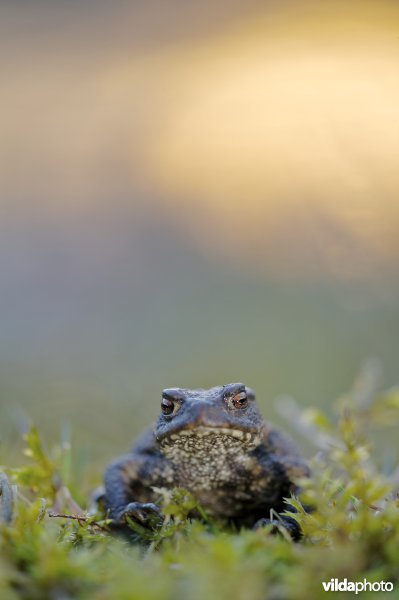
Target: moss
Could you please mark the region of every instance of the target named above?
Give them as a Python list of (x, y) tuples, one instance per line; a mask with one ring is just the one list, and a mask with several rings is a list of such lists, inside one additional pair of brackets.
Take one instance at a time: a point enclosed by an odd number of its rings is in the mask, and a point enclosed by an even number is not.
[[(5, 599), (24, 598), (31, 600), (66, 599), (186, 600), (221, 599), (237, 600), (292, 599), (303, 600), (323, 595), (322, 583), (334, 578), (355, 581), (390, 581), (395, 585), (391, 598), (398, 593), (399, 553), (399, 510), (397, 474), (381, 471), (373, 447), (374, 431), (385, 431), (399, 421), (399, 390), (377, 393), (368, 391), (348, 395), (338, 400), (332, 417), (315, 409), (303, 411), (295, 419), (300, 429), (310, 431), (322, 448), (311, 461), (312, 479), (302, 482), (303, 492), (300, 498), (287, 499), (297, 512), (288, 513), (300, 523), (305, 536), (299, 544), (292, 543), (286, 536), (271, 536), (267, 529), (235, 532), (209, 520), (203, 511), (201, 521), (189, 521), (186, 515), (196, 507), (195, 499), (182, 489), (162, 497), (166, 517), (163, 525), (150, 532), (134, 527), (134, 537), (142, 543), (135, 545), (109, 534), (108, 523), (101, 514), (90, 516), (73, 500), (70, 490), (79, 487), (73, 476), (75, 466), (64, 467), (70, 460), (69, 449), (54, 448), (51, 452), (46, 452), (37, 429), (32, 429), (25, 438), (27, 463), (18, 469), (4, 468), (15, 494), (12, 520), (3, 517), (0, 529), (0, 597)], [(2, 502), (10, 505), (10, 488), (4, 478)], [(363, 592), (364, 597), (374, 597), (372, 592)]]

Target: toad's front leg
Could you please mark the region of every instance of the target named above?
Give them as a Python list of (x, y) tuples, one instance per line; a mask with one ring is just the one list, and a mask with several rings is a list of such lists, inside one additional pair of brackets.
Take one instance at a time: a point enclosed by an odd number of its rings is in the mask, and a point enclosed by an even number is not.
[(149, 457), (135, 457), (130, 454), (119, 458), (106, 469), (104, 480), (105, 484), (105, 506), (115, 526), (125, 526), (130, 519), (144, 526), (152, 528), (161, 525), (163, 518), (159, 508), (153, 501), (154, 497), (152, 485), (156, 486), (158, 482), (147, 481), (146, 474), (153, 471), (153, 459)]

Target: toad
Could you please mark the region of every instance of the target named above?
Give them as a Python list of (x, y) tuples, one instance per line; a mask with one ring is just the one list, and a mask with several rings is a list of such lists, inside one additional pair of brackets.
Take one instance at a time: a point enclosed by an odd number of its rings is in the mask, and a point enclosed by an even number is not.
[(114, 524), (121, 527), (126, 526), (127, 517), (145, 525), (153, 514), (160, 514), (160, 509), (155, 503), (160, 489), (184, 488), (192, 494), (208, 515), (228, 521), (238, 527), (257, 527), (268, 524), (277, 531), (277, 524), (283, 525), (294, 539), (299, 539), (301, 532), (295, 520), (279, 513), (287, 509), (284, 499), (298, 492), (297, 479), (309, 475), (308, 467), (292, 442), (277, 428), (263, 419), (257, 406), (253, 390), (240, 383), (233, 383), (205, 390), (174, 388), (164, 389), (161, 396), (161, 411), (155, 426), (146, 431), (133, 447), (130, 453), (119, 458), (107, 467), (105, 474), (105, 505)]

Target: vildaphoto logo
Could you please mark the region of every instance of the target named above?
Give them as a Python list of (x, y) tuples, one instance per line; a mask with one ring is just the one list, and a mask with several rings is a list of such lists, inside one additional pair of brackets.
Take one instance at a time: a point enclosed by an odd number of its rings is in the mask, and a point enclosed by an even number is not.
[(322, 582), (323, 587), (325, 592), (335, 592), (342, 591), (355, 592), (355, 594), (365, 591), (385, 591), (389, 592), (393, 590), (393, 583), (384, 581), (374, 582), (369, 582), (365, 579), (362, 581), (348, 581), (347, 578), (340, 580), (332, 578), (329, 582)]

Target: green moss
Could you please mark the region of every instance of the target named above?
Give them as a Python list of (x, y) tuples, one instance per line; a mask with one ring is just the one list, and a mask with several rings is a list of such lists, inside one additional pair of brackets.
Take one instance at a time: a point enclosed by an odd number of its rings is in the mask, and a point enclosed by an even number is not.
[[(381, 471), (373, 447), (374, 432), (397, 425), (399, 414), (399, 392), (395, 389), (381, 395), (364, 390), (338, 399), (333, 418), (315, 409), (303, 411), (296, 421), (300, 429), (313, 432), (321, 448), (311, 463), (312, 479), (302, 482), (303, 492), (300, 498), (288, 499), (298, 512), (289, 514), (298, 520), (304, 533), (303, 540), (296, 545), (283, 535), (271, 536), (268, 530), (234, 532), (213, 521), (202, 511), (202, 520), (190, 522), (186, 517), (194, 507), (201, 511), (192, 496), (182, 489), (160, 497), (166, 517), (164, 523), (149, 532), (134, 526), (134, 534), (141, 544), (133, 545), (123, 539), (112, 536), (102, 515), (89, 516), (77, 506), (69, 490), (78, 487), (74, 480), (69, 447), (46, 452), (36, 429), (32, 429), (25, 438), (28, 463), (17, 469), (1, 468), (7, 474), (15, 495), (12, 521), (3, 518), (0, 528), (0, 597), (5, 600), (19, 598), (34, 599), (156, 600), (160, 599), (189, 600), (217, 599), (240, 600), (291, 599), (306, 600), (324, 595), (322, 583), (334, 578), (355, 581), (391, 581), (395, 586), (389, 597), (396, 597), (399, 590), (399, 525), (398, 474)], [(9, 502), (10, 488), (3, 477), (3, 504)], [(375, 597), (374, 592), (363, 592), (362, 597)], [(70, 518), (53, 515), (68, 515), (80, 518)]]

